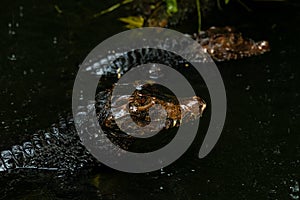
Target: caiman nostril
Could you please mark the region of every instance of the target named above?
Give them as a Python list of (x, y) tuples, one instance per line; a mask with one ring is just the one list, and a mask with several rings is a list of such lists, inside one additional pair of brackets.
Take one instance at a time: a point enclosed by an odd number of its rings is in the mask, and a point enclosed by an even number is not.
[(268, 41), (261, 41), (256, 44), (258, 44), (258, 48), (261, 50), (268, 51), (270, 51), (270, 46)]

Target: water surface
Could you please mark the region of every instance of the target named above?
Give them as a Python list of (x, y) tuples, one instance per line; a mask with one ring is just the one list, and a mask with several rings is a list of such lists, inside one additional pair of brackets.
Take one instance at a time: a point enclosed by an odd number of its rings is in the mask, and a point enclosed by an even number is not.
[[(221, 138), (212, 152), (205, 158), (201, 160), (196, 157), (206, 129), (200, 129), (199, 136), (186, 154), (172, 165), (160, 171), (146, 174), (130, 174), (109, 170), (98, 170), (79, 179), (81, 187), (74, 183), (79, 191), (67, 196), (58, 192), (54, 185), (45, 186), (49, 180), (41, 178), (31, 181), (29, 186), (21, 183), (14, 194), (15, 198), (37, 199), (42, 197), (46, 199), (58, 199), (98, 197), (100, 199), (224, 199), (300, 199), (290, 194), (300, 180), (300, 136), (299, 117), (300, 113), (299, 98), (299, 41), (300, 27), (299, 4), (291, 5), (264, 3), (253, 7), (253, 12), (249, 13), (236, 5), (234, 13), (231, 9), (208, 19), (204, 23), (204, 28), (214, 25), (234, 25), (246, 35), (255, 39), (269, 40), (272, 48), (271, 52), (261, 56), (217, 64), (224, 80), (228, 99), (228, 110), (226, 122)], [(35, 1), (3, 1), (0, 10), (1, 15), (0, 22), (1, 30), (0, 83), (1, 87), (0, 100), (0, 148), (5, 149), (22, 141), (36, 130), (46, 128), (56, 121), (59, 113), (71, 111), (71, 92), (78, 66), (93, 47), (108, 37), (125, 30), (115, 18), (126, 16), (127, 11), (123, 9), (97, 19), (92, 18), (92, 14), (112, 4), (93, 1), (39, 2)], [(176, 29), (186, 33), (192, 33), (197, 30), (196, 21), (192, 16), (188, 23), (179, 25)], [(201, 124), (204, 128), (209, 122), (209, 117), (204, 115)], [(56, 3), (62, 11), (61, 15), (55, 8)]]

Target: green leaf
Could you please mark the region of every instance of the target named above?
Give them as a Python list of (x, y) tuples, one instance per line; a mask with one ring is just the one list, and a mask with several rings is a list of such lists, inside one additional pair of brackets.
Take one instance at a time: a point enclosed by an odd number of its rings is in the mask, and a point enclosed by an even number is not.
[(58, 5), (54, 5), (54, 7), (58, 14), (62, 14), (63, 12), (59, 7)]
[(225, 4), (228, 4), (230, 0), (225, 0)]
[(118, 3), (114, 5), (107, 9), (95, 14), (94, 15), (95, 18), (105, 14), (113, 11), (123, 5), (133, 2), (133, 0), (125, 0), (120, 3)]
[(171, 15), (174, 13), (178, 12), (177, 1), (178, 0), (165, 0), (167, 7), (167, 12), (170, 16)]
[(198, 33), (200, 33), (201, 29), (201, 13), (200, 0), (196, 0), (197, 9), (198, 19)]
[(119, 20), (125, 23), (127, 23), (126, 28), (132, 29), (135, 28), (139, 28), (143, 26), (144, 22), (144, 18), (140, 16), (128, 16), (130, 17), (120, 18), (119, 19)]

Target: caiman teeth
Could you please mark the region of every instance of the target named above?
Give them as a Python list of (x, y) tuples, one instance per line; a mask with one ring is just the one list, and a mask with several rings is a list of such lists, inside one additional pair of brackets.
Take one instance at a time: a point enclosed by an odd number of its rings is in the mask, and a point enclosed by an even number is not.
[(119, 80), (121, 77), (121, 68), (118, 68), (117, 71), (117, 76)]
[(173, 127), (175, 127), (177, 123), (177, 120), (174, 120), (173, 123)]
[(203, 103), (203, 104), (200, 109), (200, 117), (201, 117), (206, 107), (206, 103)]

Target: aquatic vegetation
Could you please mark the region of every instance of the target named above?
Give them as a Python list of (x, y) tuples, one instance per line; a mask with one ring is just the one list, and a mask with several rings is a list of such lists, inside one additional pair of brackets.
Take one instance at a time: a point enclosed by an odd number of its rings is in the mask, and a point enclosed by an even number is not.
[[(171, 25), (175, 25), (186, 18), (189, 13), (197, 13), (198, 19), (198, 31), (200, 34), (202, 21), (205, 14), (204, 11), (208, 11), (216, 9), (223, 10), (225, 6), (231, 3), (231, 2), (235, 2), (243, 7), (247, 12), (251, 12), (252, 10), (245, 2), (245, 0), (165, 0), (161, 1), (155, 0), (123, 0), (107, 9), (103, 10), (98, 13), (94, 14), (95, 18), (113, 11), (124, 5), (130, 5), (133, 15), (124, 17), (118, 19), (126, 24), (125, 28), (137, 28), (145, 26), (164, 27)], [(288, 0), (251, 0), (255, 2), (265, 1), (270, 2), (277, 1), (284, 2)]]
[(139, 28), (143, 26), (144, 22), (144, 18), (140, 16), (128, 16), (130, 17), (119, 18), (119, 20), (125, 23), (127, 23), (127, 25), (125, 27), (129, 29), (135, 28)]
[(197, 7), (198, 21), (198, 33), (200, 33), (201, 29), (201, 13), (200, 0), (196, 0)]
[(167, 13), (170, 15), (172, 15), (172, 13), (174, 13), (178, 12), (177, 1), (178, 0), (165, 0), (167, 7), (166, 5), (167, 9)]
[[(198, 20), (198, 29), (200, 33), (201, 27), (201, 14), (202, 16), (201, 8), (205, 9), (210, 6), (211, 2), (204, 0), (201, 4), (202, 6), (200, 7), (200, 0), (168, 0), (160, 1), (154, 0), (150, 1), (140, 0), (124, 0), (107, 9), (103, 10), (98, 13), (94, 14), (95, 18), (113, 11), (123, 5), (131, 3), (132, 12), (137, 14), (126, 17), (119, 18), (119, 20), (126, 23), (126, 28), (136, 28), (146, 26), (152, 26), (165, 27), (168, 25), (176, 24), (185, 18), (186, 18), (187, 13), (195, 12), (195, 8), (197, 8)], [(229, 0), (217, 0), (220, 5), (220, 1), (224, 1), (225, 5), (229, 3)]]

